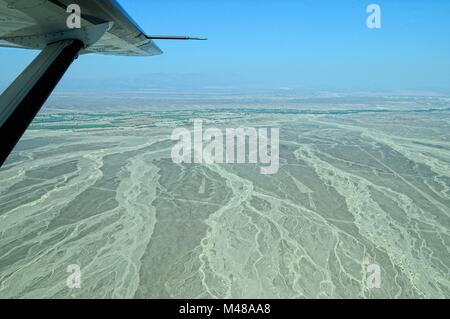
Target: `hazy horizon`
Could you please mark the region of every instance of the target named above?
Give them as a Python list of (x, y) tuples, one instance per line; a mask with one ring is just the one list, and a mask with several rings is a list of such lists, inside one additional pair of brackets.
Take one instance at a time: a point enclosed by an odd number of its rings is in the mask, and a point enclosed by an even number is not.
[[(169, 41), (156, 41), (157, 45), (164, 51), (164, 55), (145, 58), (130, 58), (95, 55), (82, 55), (72, 66), (60, 84), (58, 89), (91, 88), (104, 89), (156, 87), (169, 87), (180, 90), (213, 87), (237, 87), (245, 89), (263, 88), (268, 89), (287, 88), (315, 90), (374, 91), (417, 91), (450, 93), (450, 44), (447, 38), (450, 31), (450, 1), (434, 1), (431, 7), (428, 2), (415, 0), (377, 1), (381, 8), (381, 29), (369, 29), (365, 23), (369, 15), (366, 11), (369, 2), (360, 0), (340, 2), (332, 1), (285, 0), (272, 2), (250, 0), (244, 1), (233, 0), (220, 3), (203, 0), (189, 1), (174, 0), (170, 1), (119, 0), (121, 4), (147, 34), (160, 34), (206, 36), (210, 40), (201, 42)], [(0, 60), (9, 62), (3, 64), (0, 88), (5, 88), (36, 55), (36, 51), (5, 49), (0, 51)]]

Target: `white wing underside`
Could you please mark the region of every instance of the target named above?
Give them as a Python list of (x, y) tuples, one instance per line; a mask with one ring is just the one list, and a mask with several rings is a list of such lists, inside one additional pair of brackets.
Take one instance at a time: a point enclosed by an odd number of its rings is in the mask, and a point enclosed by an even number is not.
[[(126, 13), (115, 0), (0, 0), (0, 47), (6, 47), (36, 49), (42, 49), (33, 44), (31, 39), (48, 34), (68, 31), (66, 22), (69, 15), (65, 9), (71, 4), (78, 4), (81, 9), (82, 27), (90, 27), (106, 23), (110, 23), (112, 27), (94, 44), (85, 49), (83, 53), (94, 53), (112, 55), (135, 56), (147, 56), (158, 55), (163, 53), (154, 42), (146, 37), (144, 33), (139, 27)], [(23, 39), (30, 39), (30, 42), (24, 42)], [(21, 41), (17, 41), (20, 37)]]

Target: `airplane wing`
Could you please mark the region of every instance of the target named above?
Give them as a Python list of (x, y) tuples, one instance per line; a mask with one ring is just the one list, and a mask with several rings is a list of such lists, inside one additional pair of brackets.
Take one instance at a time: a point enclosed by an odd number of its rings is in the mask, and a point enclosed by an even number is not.
[[(126, 56), (150, 56), (163, 54), (153, 40), (206, 40), (202, 38), (194, 38), (182, 36), (154, 36), (146, 35), (143, 31), (124, 10), (116, 0), (0, 0), (0, 47), (7, 47), (42, 50), (41, 54), (33, 61), (0, 97), (0, 168), (27, 128), (69, 67), (80, 54), (95, 53), (100, 54)], [(79, 8), (79, 26), (73, 27), (68, 23), (69, 19), (76, 11), (74, 5)]]
[(111, 28), (94, 44), (84, 51), (89, 52), (114, 55), (135, 56), (149, 56), (163, 53), (154, 42), (146, 36), (139, 26), (135, 23), (115, 0), (0, 0), (0, 46), (36, 49), (41, 49), (37, 45), (23, 43), (20, 38), (44, 35), (67, 30), (67, 21), (69, 14), (66, 10), (70, 4), (77, 4), (81, 9), (81, 23), (83, 27), (93, 26), (108, 23), (112, 24)]

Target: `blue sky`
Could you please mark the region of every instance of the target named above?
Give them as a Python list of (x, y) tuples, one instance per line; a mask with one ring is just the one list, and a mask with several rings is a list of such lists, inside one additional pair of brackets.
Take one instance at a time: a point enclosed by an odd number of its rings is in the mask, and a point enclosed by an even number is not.
[[(360, 90), (391, 90), (450, 91), (450, 0), (374, 0), (370, 1), (352, 0), (118, 0), (141, 27), (149, 34), (206, 36), (210, 40), (206, 42), (183, 42), (157, 41), (165, 54), (157, 57), (139, 58), (84, 56), (73, 65), (64, 82), (101, 79), (105, 81), (138, 76), (142, 79), (154, 73), (171, 74), (204, 74), (207, 79), (234, 82), (237, 77), (242, 85), (263, 85), (269, 87), (304, 87), (317, 89)], [(0, 49), (0, 58), (2, 62), (2, 82), (11, 81), (36, 53), (9, 49)], [(382, 9), (382, 30), (369, 30), (366, 25), (366, 6), (371, 3), (378, 3)]]

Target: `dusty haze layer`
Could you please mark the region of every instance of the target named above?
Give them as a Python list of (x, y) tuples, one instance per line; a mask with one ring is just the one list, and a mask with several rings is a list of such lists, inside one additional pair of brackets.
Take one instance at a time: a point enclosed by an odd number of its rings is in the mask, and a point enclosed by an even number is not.
[[(233, 110), (200, 111), (83, 113), (48, 112), (38, 117), (0, 173), (0, 297), (49, 298), (63, 297), (130, 298), (301, 298), (450, 297), (450, 218), (450, 112), (445, 110), (327, 112)], [(233, 128), (249, 126), (281, 128), (280, 169), (277, 175), (261, 176), (258, 165), (177, 165), (172, 162), (170, 133), (176, 127), (192, 128), (192, 118), (204, 118), (208, 126)], [(367, 286), (366, 264), (380, 265), (381, 287), (371, 289)], [(70, 264), (80, 265), (82, 274), (80, 289), (69, 289), (66, 284)]]

